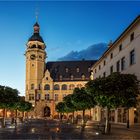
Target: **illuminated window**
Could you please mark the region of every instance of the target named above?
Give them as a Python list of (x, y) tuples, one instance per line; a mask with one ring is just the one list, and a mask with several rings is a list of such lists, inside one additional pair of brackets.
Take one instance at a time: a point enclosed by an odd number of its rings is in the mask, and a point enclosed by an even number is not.
[(50, 100), (50, 95), (49, 94), (45, 94), (45, 100), (48, 100), (46, 101)]
[(65, 84), (63, 85), (62, 86), (62, 90), (67, 90), (67, 85)]
[(44, 86), (44, 90), (50, 90), (50, 86), (51, 85), (47, 84)]
[(82, 80), (85, 80), (85, 76), (86, 75), (82, 74)]
[(54, 85), (54, 90), (59, 90), (60, 88), (58, 84)]
[(29, 101), (34, 100), (34, 94), (29, 94), (29, 100), (31, 100)]
[(69, 85), (69, 90), (72, 90), (76, 87), (72, 84)]
[(31, 84), (31, 90), (34, 90), (34, 84)]
[(55, 99), (53, 100), (58, 101), (58, 94), (55, 94)]

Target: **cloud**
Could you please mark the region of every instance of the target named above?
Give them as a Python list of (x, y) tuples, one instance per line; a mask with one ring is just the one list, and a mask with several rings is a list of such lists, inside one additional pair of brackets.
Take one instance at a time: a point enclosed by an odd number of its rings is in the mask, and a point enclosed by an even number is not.
[(95, 44), (90, 46), (86, 49), (79, 51), (72, 51), (70, 52), (66, 55), (58, 59), (60, 61), (75, 60), (81, 60), (83, 59), (88, 60), (92, 60), (99, 59), (100, 56), (104, 53), (107, 48), (107, 44), (105, 43), (97, 43), (99, 44)]

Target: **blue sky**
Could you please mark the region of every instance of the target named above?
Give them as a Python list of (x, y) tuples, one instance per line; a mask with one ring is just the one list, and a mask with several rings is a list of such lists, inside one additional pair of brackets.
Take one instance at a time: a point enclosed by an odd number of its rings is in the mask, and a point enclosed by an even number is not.
[(38, 8), (39, 16), (38, 21), (40, 25), (41, 30), (40, 32), (43, 38), (47, 45), (46, 52), (47, 50), (48, 57), (47, 61), (54, 61), (70, 52), (71, 50), (78, 51), (84, 49), (93, 44), (101, 42), (108, 42), (111, 40), (115, 40), (126, 27), (132, 22), (134, 18), (140, 14), (140, 2), (133, 1), (135, 2), (128, 1), (120, 2), (102, 1), (104, 2), (88, 1), (90, 2), (82, 1), (73, 1), (69, 2), (59, 1), (35, 2), (0, 2), (0, 51), (1, 49), (0, 58), (0, 84), (10, 86), (18, 89), (24, 96), (25, 68), (25, 60), (24, 53), (26, 48), (26, 44), (28, 39), (32, 34), (33, 30), (33, 25), (35, 22), (35, 12)]

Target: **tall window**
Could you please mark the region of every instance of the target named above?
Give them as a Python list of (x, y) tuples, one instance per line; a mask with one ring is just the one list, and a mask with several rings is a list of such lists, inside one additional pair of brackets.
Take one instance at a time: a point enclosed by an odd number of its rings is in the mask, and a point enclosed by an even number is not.
[(50, 90), (50, 86), (51, 85), (47, 84), (44, 86), (44, 90)]
[(101, 69), (101, 65), (99, 65), (99, 71)]
[(29, 100), (31, 100), (29, 101), (34, 100), (34, 94), (29, 94)]
[(60, 88), (58, 84), (54, 85), (54, 90), (59, 90)]
[(36, 99), (39, 100), (41, 99), (41, 95), (42, 94), (38, 93)]
[(96, 68), (95, 70), (95, 74), (97, 72)]
[(103, 75), (103, 77), (106, 77), (106, 72), (104, 72)]
[(58, 94), (55, 94), (55, 101), (58, 101)]
[(125, 68), (125, 58), (124, 56), (121, 60), (121, 70), (124, 70)]
[(122, 44), (120, 44), (119, 47), (119, 51), (123, 50), (122, 49)]
[(116, 71), (119, 72), (120, 72), (120, 61), (117, 61), (116, 66)]
[(113, 53), (111, 53), (110, 56), (111, 60), (113, 57)]
[(130, 65), (136, 64), (135, 63), (135, 51), (133, 49), (130, 53)]
[(113, 64), (110, 68), (110, 74), (114, 73), (113, 72)]
[(106, 61), (104, 59), (104, 67), (106, 65)]
[(67, 85), (65, 84), (63, 85), (62, 86), (62, 90), (67, 90)]
[(50, 100), (50, 95), (49, 94), (45, 94), (45, 100), (48, 100), (46, 101)]
[(31, 84), (31, 90), (34, 90), (34, 84)]
[(130, 42), (134, 40), (134, 33), (135, 32), (131, 33), (130, 38)]
[(76, 87), (72, 84), (69, 85), (69, 90), (72, 90)]

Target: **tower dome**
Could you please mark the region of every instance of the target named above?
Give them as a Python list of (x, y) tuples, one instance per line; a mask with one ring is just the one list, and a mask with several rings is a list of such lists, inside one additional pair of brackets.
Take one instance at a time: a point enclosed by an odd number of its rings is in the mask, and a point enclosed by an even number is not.
[(39, 41), (43, 43), (45, 42), (43, 40), (39, 33), (40, 27), (38, 23), (36, 22), (33, 27), (34, 27), (34, 32), (32, 36), (30, 37), (28, 41)]

